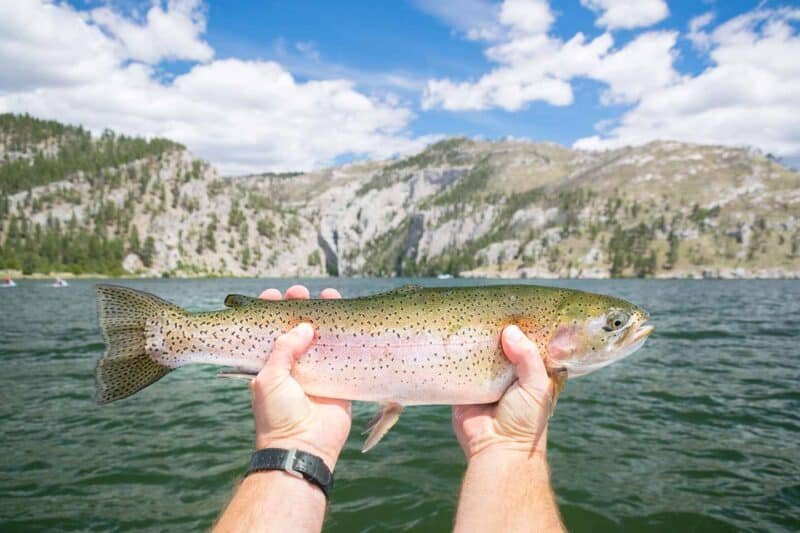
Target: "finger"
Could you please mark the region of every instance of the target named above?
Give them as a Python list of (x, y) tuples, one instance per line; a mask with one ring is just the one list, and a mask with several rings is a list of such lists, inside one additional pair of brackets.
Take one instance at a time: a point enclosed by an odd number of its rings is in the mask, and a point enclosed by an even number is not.
[(296, 360), (306, 352), (313, 341), (314, 333), (313, 327), (307, 323), (301, 323), (288, 332), (278, 337), (267, 362), (257, 376), (257, 380), (282, 378), (289, 375)]
[(537, 345), (532, 341), (514, 324), (505, 328), (502, 335), (502, 344), (505, 355), (516, 367), (518, 377), (521, 383), (533, 385), (544, 390), (549, 384), (547, 371)]
[(260, 294), (259, 298), (267, 300), (280, 300), (282, 297), (280, 291), (274, 288), (269, 288)]
[(310, 294), (308, 289), (302, 285), (292, 285), (286, 292), (286, 299), (306, 299), (310, 298)]
[(320, 405), (331, 406), (336, 406), (342, 408), (349, 416), (351, 413), (351, 402), (347, 400), (336, 399), (319, 397), (315, 396), (309, 396), (314, 402)]
[(331, 288), (325, 288), (320, 294), (321, 299), (341, 299), (341, 294), (337, 289)]

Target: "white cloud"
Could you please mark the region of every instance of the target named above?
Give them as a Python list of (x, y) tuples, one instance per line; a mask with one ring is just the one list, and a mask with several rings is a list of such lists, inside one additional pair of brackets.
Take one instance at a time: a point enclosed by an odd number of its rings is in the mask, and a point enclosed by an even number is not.
[[(602, 149), (642, 143), (657, 139), (673, 139), (695, 142), (755, 146), (780, 156), (800, 156), (800, 103), (800, 61), (800, 36), (794, 24), (800, 19), (800, 9), (754, 10), (739, 16), (717, 27), (706, 35), (712, 66), (696, 76), (684, 76), (678, 82), (645, 92), (636, 106), (628, 112), (605, 134), (580, 139), (574, 145), (579, 148)], [(694, 29), (699, 32), (707, 23)]]
[(273, 41), (270, 52), (275, 61), (279, 63), (299, 77), (310, 79), (346, 79), (355, 82), (357, 86), (374, 94), (384, 95), (388, 98), (395, 98), (395, 92), (407, 93), (415, 98), (424, 89), (426, 79), (408, 71), (400, 70), (378, 71), (353, 67), (333, 62), (324, 57), (314, 42), (310, 41), (295, 42), (291, 47), (282, 37)]
[(678, 36), (677, 32), (649, 32), (641, 34), (620, 50), (607, 54), (598, 60), (596, 67), (586, 72), (589, 77), (605, 82), (610, 86), (603, 96), (604, 103), (628, 103), (635, 102), (645, 95), (662, 87), (667, 87), (679, 79), (678, 73), (673, 69), (674, 49)]
[(45, 86), (78, 84), (110, 74), (117, 68), (120, 59), (106, 37), (98, 28), (86, 24), (82, 16), (67, 5), (55, 5), (46, 3), (5, 1), (0, 3), (0, 90), (29, 89)]
[(206, 23), (199, 0), (170, 0), (165, 11), (157, 1), (146, 14), (146, 24), (140, 25), (106, 7), (95, 9), (90, 14), (91, 21), (114, 37), (123, 49), (122, 54), (127, 58), (151, 64), (156, 64), (165, 59), (178, 59), (202, 61), (210, 60), (213, 56), (213, 49), (198, 37), (205, 31)]
[(703, 29), (707, 27), (714, 19), (714, 12), (707, 12), (691, 19), (688, 26), (689, 30), (687, 34), (687, 37), (697, 49), (704, 52), (708, 50), (711, 44), (709, 36)]
[(500, 22), (511, 29), (513, 34), (525, 36), (541, 34), (545, 34), (549, 29), (554, 19), (546, 0), (505, 0), (502, 5), (500, 11)]
[(497, 107), (510, 111), (517, 111), (531, 102), (540, 101), (557, 106), (568, 106), (574, 101), (570, 80), (579, 77), (588, 77), (608, 84), (609, 88), (603, 96), (606, 103), (634, 102), (646, 92), (675, 82), (679, 77), (672, 67), (676, 32), (651, 32), (642, 34), (622, 48), (613, 49), (614, 40), (610, 33), (605, 33), (589, 41), (579, 32), (566, 42), (549, 34), (554, 18), (545, 0), (506, 0), (502, 6), (499, 19), (506, 31), (505, 38), (487, 49), (486, 57), (499, 65), (476, 81), (457, 82), (447, 79), (429, 80), (422, 101), (422, 109), (441, 108), (454, 111), (481, 110)]
[(669, 15), (669, 10), (665, 0), (580, 0), (581, 5), (601, 14), (596, 21), (596, 25), (610, 30), (621, 29), (631, 29), (649, 26), (661, 21)]
[[(421, 149), (431, 138), (412, 138), (406, 129), (414, 114), (389, 97), (381, 99), (364, 95), (347, 79), (299, 82), (281, 65), (271, 61), (215, 60), (197, 64), (169, 82), (159, 81), (156, 61), (166, 58), (190, 58), (207, 61), (214, 53), (199, 37), (205, 23), (193, 2), (170, 3), (165, 11), (157, 2), (148, 12), (145, 24), (136, 24), (118, 14), (78, 11), (66, 5), (32, 2), (0, 2), (0, 112), (26, 112), (42, 117), (83, 124), (95, 131), (110, 127), (124, 133), (165, 136), (184, 143), (197, 154), (219, 165), (223, 173), (235, 174), (268, 170), (308, 169), (331, 164), (336, 158), (348, 155), (379, 157)], [(95, 24), (102, 20), (103, 31)]]
[(309, 59), (316, 62), (320, 62), (320, 54), (317, 48), (315, 43), (311, 41), (303, 41), (295, 43), (296, 50)]
[(498, 9), (497, 5), (487, 0), (460, 0), (456, 2), (449, 0), (411, 0), (420, 9), (436, 17), (472, 40), (493, 40), (497, 38), (501, 31), (497, 22)]

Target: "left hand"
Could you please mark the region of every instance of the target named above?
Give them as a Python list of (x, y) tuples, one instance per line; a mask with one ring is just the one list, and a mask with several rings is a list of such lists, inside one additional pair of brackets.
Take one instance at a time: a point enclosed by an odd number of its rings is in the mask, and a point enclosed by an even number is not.
[[(304, 355), (313, 342), (314, 330), (310, 324), (302, 323), (278, 338), (266, 363), (255, 379), (251, 383), (253, 415), (254, 414), (257, 449), (270, 447), (298, 449), (320, 456), (332, 472), (349, 433), (351, 425), (351, 405), (349, 401), (314, 397), (306, 395), (299, 383), (292, 377), (291, 371), (295, 361)], [(304, 286), (296, 285), (286, 291), (286, 299), (309, 299), (309, 291)], [(261, 298), (271, 300), (281, 300), (281, 293), (275, 289), (268, 289), (261, 294)], [(320, 294), (323, 299), (342, 298), (336, 289), (326, 289)]]
[(516, 325), (505, 327), (502, 333), (502, 346), (505, 355), (516, 368), (517, 379), (506, 391), (497, 403), (486, 405), (459, 405), (453, 407), (452, 424), (458, 440), (469, 462), (477, 455), (489, 451), (498, 451), (501, 455), (518, 452), (544, 459), (546, 455), (547, 425), (553, 399), (553, 386), (537, 346)]

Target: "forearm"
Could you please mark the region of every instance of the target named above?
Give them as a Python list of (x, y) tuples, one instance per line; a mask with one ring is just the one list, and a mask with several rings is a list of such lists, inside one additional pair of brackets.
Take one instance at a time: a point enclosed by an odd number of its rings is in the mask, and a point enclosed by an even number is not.
[(261, 531), (266, 532), (321, 532), (326, 506), (326, 498), (320, 489), (307, 481), (284, 471), (275, 470), (253, 473), (244, 479), (214, 528), (216, 533)]
[(528, 451), (487, 449), (471, 458), (463, 481), (455, 522), (455, 531), (564, 531), (550, 483), (545, 455), (538, 453), (531, 455)]

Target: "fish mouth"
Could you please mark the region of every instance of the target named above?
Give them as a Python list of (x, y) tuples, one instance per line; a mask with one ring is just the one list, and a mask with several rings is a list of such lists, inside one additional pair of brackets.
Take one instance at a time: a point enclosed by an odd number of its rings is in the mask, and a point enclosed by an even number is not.
[(651, 325), (645, 325), (647, 320), (646, 318), (638, 323), (631, 324), (621, 337), (616, 341), (615, 346), (616, 349), (626, 349), (631, 346), (645, 340), (648, 336), (652, 334), (655, 328)]
[(655, 330), (654, 326), (641, 324), (633, 333), (631, 336), (630, 343), (634, 343), (644, 339), (648, 337)]

